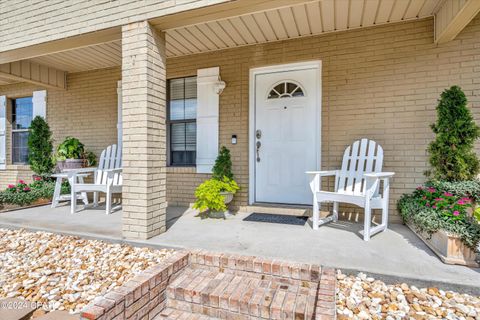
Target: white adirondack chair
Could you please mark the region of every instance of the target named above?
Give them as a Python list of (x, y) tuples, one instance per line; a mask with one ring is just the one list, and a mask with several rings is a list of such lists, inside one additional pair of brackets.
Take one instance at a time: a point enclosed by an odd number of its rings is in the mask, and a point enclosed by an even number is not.
[[(383, 150), (381, 146), (374, 141), (365, 138), (355, 142), (345, 150), (343, 158), (342, 166), (340, 170), (321, 171), (310, 171), (306, 173), (311, 176), (310, 185), (313, 195), (313, 229), (318, 229), (319, 226), (332, 221), (337, 221), (338, 217), (338, 207), (340, 202), (352, 204), (362, 207), (365, 209), (363, 237), (365, 241), (368, 241), (372, 235), (387, 229), (388, 219), (389, 187), (389, 179), (395, 174), (392, 172), (382, 172), (383, 158)], [(333, 214), (323, 219), (319, 219), (319, 204), (323, 202), (333, 202)], [(335, 183), (334, 192), (321, 191), (321, 178), (326, 176), (335, 176)], [(373, 228), (371, 224), (371, 209), (382, 209), (382, 222)], [(381, 181), (383, 182), (383, 189), (381, 193), (379, 192)]]
[[(71, 186), (71, 199), (77, 199), (77, 193), (88, 192), (94, 192), (94, 207), (98, 206), (98, 195), (100, 191), (106, 194), (106, 214), (110, 214), (112, 210), (112, 194), (122, 192), (122, 166), (121, 149), (116, 147), (118, 146), (114, 144), (107, 147), (101, 154), (98, 166), (98, 168), (84, 168), (65, 171), (69, 174), (68, 178)], [(87, 172), (93, 172), (94, 176), (94, 183), (79, 183), (75, 175), (85, 173)], [(76, 212), (76, 201), (71, 201), (71, 212), (72, 214)]]

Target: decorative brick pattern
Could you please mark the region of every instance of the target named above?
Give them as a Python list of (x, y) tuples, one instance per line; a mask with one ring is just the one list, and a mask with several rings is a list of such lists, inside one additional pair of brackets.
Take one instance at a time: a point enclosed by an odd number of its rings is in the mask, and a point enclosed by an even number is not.
[(166, 231), (166, 175), (165, 171), (166, 163), (166, 89), (165, 50), (165, 35), (156, 31), (148, 22), (144, 21), (127, 25), (122, 28), (122, 94), (123, 138), (123, 235), (128, 238), (139, 238), (146, 239)]
[[(160, 265), (152, 267), (113, 291), (98, 299), (83, 311), (82, 319), (98, 320), (118, 319), (246, 319), (335, 319), (335, 270), (311, 264), (298, 264), (267, 259), (256, 257), (214, 253), (198, 250), (187, 252), (178, 252)], [(281, 275), (275, 275), (283, 269), (292, 271)]]
[(150, 268), (135, 277), (120, 287), (115, 289), (104, 296), (97, 299), (83, 310), (81, 314), (81, 319), (98, 320), (123, 319), (127, 320), (132, 319), (152, 319), (156, 316), (164, 309), (166, 302), (166, 289), (168, 284), (175, 279), (188, 264), (189, 258), (188, 252), (177, 252), (160, 264)]

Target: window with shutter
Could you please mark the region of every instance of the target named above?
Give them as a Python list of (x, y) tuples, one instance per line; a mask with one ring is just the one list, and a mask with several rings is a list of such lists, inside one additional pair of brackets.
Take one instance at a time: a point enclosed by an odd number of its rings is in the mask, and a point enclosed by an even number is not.
[(173, 166), (188, 166), (195, 165), (196, 161), (196, 138), (197, 94), (197, 77), (188, 77), (184, 78), (172, 79), (168, 81), (168, 113), (169, 155), (169, 164)]
[(28, 136), (29, 134), (28, 129), (33, 118), (33, 104), (32, 97), (24, 97), (22, 98), (12, 99), (12, 162), (15, 164), (25, 164), (28, 160)]

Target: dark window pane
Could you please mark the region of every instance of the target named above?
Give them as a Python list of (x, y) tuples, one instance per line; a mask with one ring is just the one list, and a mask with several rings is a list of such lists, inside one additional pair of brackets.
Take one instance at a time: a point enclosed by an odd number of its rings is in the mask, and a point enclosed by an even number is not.
[(33, 108), (32, 97), (22, 98), (16, 99), (12, 101), (12, 105), (13, 109), (12, 114), (12, 130), (19, 129), (28, 129), (32, 120), (33, 114)]
[(24, 132), (13, 132), (12, 135), (12, 159), (13, 163), (26, 163), (28, 160), (28, 143), (27, 145), (28, 137), (28, 131)]
[(187, 78), (175, 79), (169, 80), (169, 116), (168, 120), (170, 123), (169, 127), (170, 141), (170, 163), (173, 165), (194, 165), (196, 158), (196, 127), (197, 89), (196, 77), (189, 77)]

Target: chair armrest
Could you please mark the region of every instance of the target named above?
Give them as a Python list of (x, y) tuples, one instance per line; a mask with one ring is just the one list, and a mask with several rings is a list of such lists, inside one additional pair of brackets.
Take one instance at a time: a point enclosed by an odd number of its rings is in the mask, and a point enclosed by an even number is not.
[(320, 182), (320, 178), (326, 176), (333, 176), (337, 175), (338, 171), (339, 170), (330, 170), (326, 171), (309, 171), (305, 172), (310, 176), (310, 187), (313, 194), (315, 195), (315, 193), (320, 191), (320, 186), (321, 188)]
[(337, 174), (338, 170), (329, 170), (325, 171), (306, 171), (306, 174), (311, 175), (319, 175), (320, 177), (323, 176), (332, 176)]
[(113, 169), (109, 169), (103, 170), (101, 171), (108, 173), (106, 174), (113, 173), (121, 173), (123, 169), (121, 168), (117, 168)]
[(87, 173), (95, 172), (98, 169), (95, 167), (87, 167), (87, 168), (69, 169), (65, 169), (64, 168), (63, 173), (66, 173), (70, 175), (76, 174)]
[(385, 179), (393, 177), (395, 173), (393, 172), (378, 172), (376, 173), (368, 173), (364, 174), (364, 177), (368, 179)]

